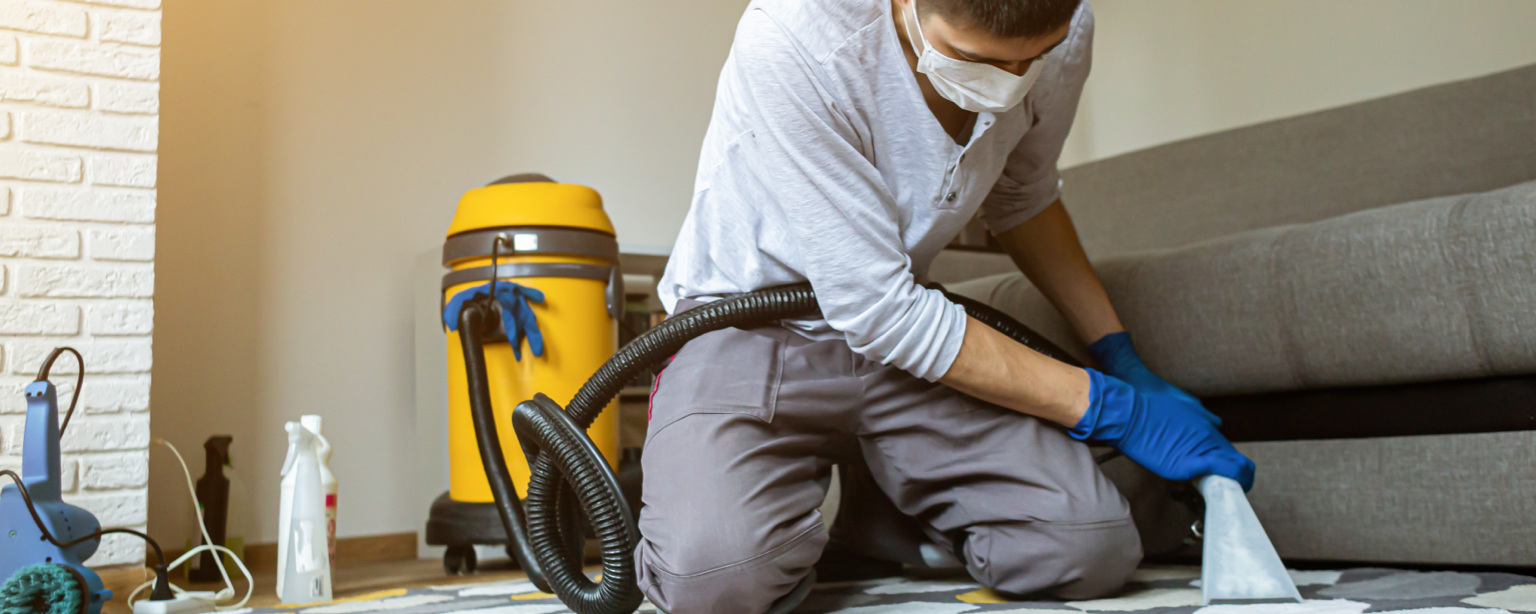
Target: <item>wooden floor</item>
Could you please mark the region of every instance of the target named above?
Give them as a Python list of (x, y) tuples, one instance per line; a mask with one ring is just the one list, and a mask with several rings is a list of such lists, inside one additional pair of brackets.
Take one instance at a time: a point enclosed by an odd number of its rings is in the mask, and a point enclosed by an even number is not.
[[(463, 576), (448, 576), (444, 570), (440, 559), (434, 558), (338, 567), (333, 573), (333, 597), (339, 599), (388, 589), (411, 588), (440, 585), (522, 579), (525, 575), (511, 567), (509, 560), (484, 561), (476, 574)], [(256, 590), (247, 607), (272, 607), (280, 603), (275, 591), (275, 573), (255, 573)], [(104, 607), (104, 614), (132, 614), (126, 604), (126, 595), (118, 595)], [(173, 580), (175, 584), (189, 590), (217, 590), (219, 585), (191, 585)], [(246, 582), (240, 577), (236, 581), (237, 593), (243, 595), (246, 589)]]

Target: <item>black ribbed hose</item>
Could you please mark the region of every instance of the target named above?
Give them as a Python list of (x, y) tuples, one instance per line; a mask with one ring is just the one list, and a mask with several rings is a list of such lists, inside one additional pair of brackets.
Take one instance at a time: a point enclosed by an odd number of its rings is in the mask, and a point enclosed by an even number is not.
[[(515, 543), (511, 549), (538, 588), (554, 593), (576, 614), (627, 614), (636, 610), (642, 599), (634, 566), (634, 552), (639, 535), (614, 473), (585, 432), (628, 382), (677, 353), (688, 341), (707, 333), (732, 327), (745, 329), (769, 325), (783, 319), (802, 319), (820, 315), (812, 286), (803, 283), (757, 291), (705, 304), (668, 319), (620, 349), (580, 389), (566, 408), (541, 393), (517, 406), (512, 418), (514, 430), (532, 469), (524, 507), (517, 504), (513, 485), (495, 446), (497, 440), (480, 342), (466, 339), (478, 336), (488, 302), (474, 309), (476, 316), (459, 315), (480, 454), (510, 538)], [(1069, 364), (1078, 365), (1069, 355), (1012, 318), (980, 302), (945, 293), (973, 317), (1032, 349)], [(584, 574), (580, 516), (584, 514), (601, 546), (602, 579), (595, 583)], [(787, 610), (799, 602), (791, 599), (775, 608)], [(526, 530), (519, 524), (526, 511)], [(803, 600), (805, 590), (795, 592)]]
[(484, 349), (484, 337), (489, 323), (494, 322), (493, 303), (484, 299), (473, 299), (464, 303), (458, 316), (458, 330), (464, 359), (468, 393), (477, 446), (497, 509), (508, 538), (508, 550), (536, 587), (545, 592), (552, 592), (531, 549), (533, 543), (526, 534), (523, 509), (503, 455), (491, 400)]
[(963, 307), (969, 316), (1008, 336), (1023, 345), (1046, 356), (1072, 366), (1082, 368), (1082, 364), (1061, 348), (1006, 314), (982, 302), (944, 291), (946, 298)]

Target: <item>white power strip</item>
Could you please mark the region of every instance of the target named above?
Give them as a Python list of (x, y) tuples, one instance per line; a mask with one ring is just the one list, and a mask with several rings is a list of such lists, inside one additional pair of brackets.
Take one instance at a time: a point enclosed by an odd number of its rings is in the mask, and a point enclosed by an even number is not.
[(213, 603), (206, 600), (182, 596), (171, 600), (162, 601), (144, 600), (137, 601), (133, 607), (133, 614), (200, 614), (214, 611), (215, 607)]

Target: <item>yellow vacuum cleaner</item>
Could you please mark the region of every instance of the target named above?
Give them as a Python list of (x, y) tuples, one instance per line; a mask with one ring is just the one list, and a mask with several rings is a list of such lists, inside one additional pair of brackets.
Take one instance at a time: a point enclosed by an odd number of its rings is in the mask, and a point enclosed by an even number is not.
[[(615, 232), (597, 192), (585, 186), (558, 183), (540, 174), (510, 176), (464, 194), (448, 230), (441, 261), (448, 270), (442, 280), (443, 304), (478, 288), (489, 294), (494, 265), (501, 297), (514, 288), (519, 298), (537, 296), (539, 300), (518, 300), (530, 327), (512, 331), (494, 329), (484, 345), (484, 369), (497, 424), (508, 424), (514, 406), (540, 392), (568, 400), (615, 351), (623, 298)], [(495, 494), (526, 497), (530, 470), (511, 429), (500, 429), (495, 447), (503, 452), (489, 464), (502, 464), (515, 486), (515, 493), (494, 493), (480, 451), (460, 335), (454, 323), (445, 322), (448, 363), (450, 489), (433, 502), (425, 536), (428, 544), (447, 546), (443, 564), (450, 573), (474, 572), (476, 565), (474, 545), (506, 545), (516, 559), (495, 503)], [(618, 413), (609, 411), (594, 423), (587, 434), (611, 465), (620, 457)]]

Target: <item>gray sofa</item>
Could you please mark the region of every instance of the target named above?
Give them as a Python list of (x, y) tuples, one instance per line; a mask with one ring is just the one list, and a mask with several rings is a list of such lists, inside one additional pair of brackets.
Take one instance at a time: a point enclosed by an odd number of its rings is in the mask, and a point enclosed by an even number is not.
[[(1251, 500), (1282, 555), (1290, 559), (1536, 566), (1536, 275), (1536, 65), (1158, 147), (1064, 170), (1064, 200), (1119, 312), (1153, 370), (1219, 406), (1276, 413), (1266, 428), (1293, 440), (1239, 443), (1260, 467)], [(1001, 307), (1079, 357), (1087, 355), (1049, 304), (1017, 272), (949, 284), (950, 289)], [(1122, 459), (1107, 468), (1132, 498), (1149, 553), (1178, 552), (1190, 515), (1165, 497), (1166, 484)], [(1417, 437), (1386, 437), (1429, 412), (1441, 416)], [(1354, 424), (1347, 439), (1326, 428), (1336, 423)], [(1503, 421), (1479, 419), (1496, 410)], [(1327, 439), (1293, 435), (1316, 431)]]

